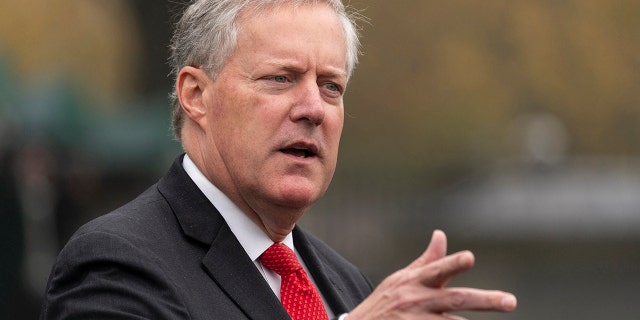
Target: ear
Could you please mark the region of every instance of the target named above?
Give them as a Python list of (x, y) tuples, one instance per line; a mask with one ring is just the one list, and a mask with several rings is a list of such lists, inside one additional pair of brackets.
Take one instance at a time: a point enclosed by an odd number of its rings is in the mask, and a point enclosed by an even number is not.
[(206, 119), (207, 107), (205, 99), (203, 99), (203, 94), (206, 89), (207, 84), (211, 81), (205, 71), (191, 66), (186, 66), (180, 70), (176, 81), (176, 94), (185, 115), (190, 119), (195, 122), (203, 129), (206, 127)]

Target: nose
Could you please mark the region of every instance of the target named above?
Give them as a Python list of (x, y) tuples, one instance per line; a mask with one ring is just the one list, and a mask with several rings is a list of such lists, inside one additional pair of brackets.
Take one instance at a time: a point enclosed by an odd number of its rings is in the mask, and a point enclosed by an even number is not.
[(316, 126), (322, 124), (325, 116), (325, 109), (320, 90), (316, 82), (314, 82), (307, 85), (301, 85), (296, 92), (296, 97), (295, 102), (290, 112), (290, 117), (293, 122), (305, 121)]

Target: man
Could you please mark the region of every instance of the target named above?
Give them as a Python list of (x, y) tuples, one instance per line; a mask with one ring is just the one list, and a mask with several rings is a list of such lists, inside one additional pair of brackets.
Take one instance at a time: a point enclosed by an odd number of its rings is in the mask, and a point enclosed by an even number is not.
[[(355, 29), (340, 0), (196, 0), (187, 9), (178, 24), (172, 45), (175, 77), (174, 129), (187, 154), (178, 158), (167, 175), (132, 202), (82, 227), (62, 250), (50, 277), (41, 318), (114, 319), (289, 319), (322, 319), (338, 317), (349, 319), (459, 319), (448, 313), (463, 310), (513, 311), (516, 299), (509, 293), (464, 288), (444, 288), (450, 279), (473, 266), (473, 255), (467, 251), (447, 256), (444, 232), (436, 231), (426, 252), (413, 263), (384, 280), (376, 290), (356, 268), (295, 223), (325, 193), (334, 172), (344, 115), (343, 95), (357, 58), (358, 41)], [(285, 260), (299, 260), (306, 272), (296, 271), (300, 283), (305, 282), (305, 304), (297, 305), (288, 299), (299, 292), (288, 275), (283, 275), (264, 258), (273, 246), (296, 255)], [(320, 306), (314, 315), (302, 314), (309, 305)]]

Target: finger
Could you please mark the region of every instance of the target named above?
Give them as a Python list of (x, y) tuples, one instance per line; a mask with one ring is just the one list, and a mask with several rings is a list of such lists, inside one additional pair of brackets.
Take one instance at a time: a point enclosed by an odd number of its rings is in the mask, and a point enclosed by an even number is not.
[(448, 314), (444, 313), (446, 314), (443, 314), (443, 317), (448, 320), (469, 320), (466, 318), (464, 318), (460, 316)]
[(502, 291), (492, 290), (485, 290), (469, 288), (450, 288), (441, 290), (440, 295), (431, 300), (430, 305), (427, 306), (430, 311), (441, 313), (463, 311), (492, 311), (509, 312), (514, 310), (517, 306), (517, 300), (514, 295)]
[(421, 283), (427, 287), (436, 288), (442, 288), (454, 277), (472, 268), (475, 262), (475, 256), (469, 251), (463, 251), (445, 257), (428, 265), (424, 266), (420, 273)]
[(447, 249), (447, 240), (446, 236), (444, 232), (440, 230), (435, 230), (432, 235), (431, 240), (427, 248), (424, 253), (410, 264), (407, 268), (415, 268), (420, 267), (445, 257)]
[(443, 313), (441, 314), (430, 314), (428, 318), (430, 320), (469, 320), (467, 319), (459, 316)]

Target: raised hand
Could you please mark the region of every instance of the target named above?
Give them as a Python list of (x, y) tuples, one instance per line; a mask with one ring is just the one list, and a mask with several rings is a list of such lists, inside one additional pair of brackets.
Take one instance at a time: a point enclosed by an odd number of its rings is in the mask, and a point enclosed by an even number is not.
[(366, 300), (349, 313), (347, 320), (382, 319), (463, 319), (448, 313), (468, 310), (483, 311), (500, 311), (504, 312), (513, 311), (517, 306), (516, 298), (512, 294), (501, 291), (482, 290), (471, 288), (446, 288), (447, 283), (456, 276), (472, 268), (475, 262), (474, 255), (469, 251), (462, 251), (446, 256), (447, 244), (446, 234), (437, 229), (433, 234), (430, 244), (422, 255), (406, 267), (392, 274), (383, 281)]

